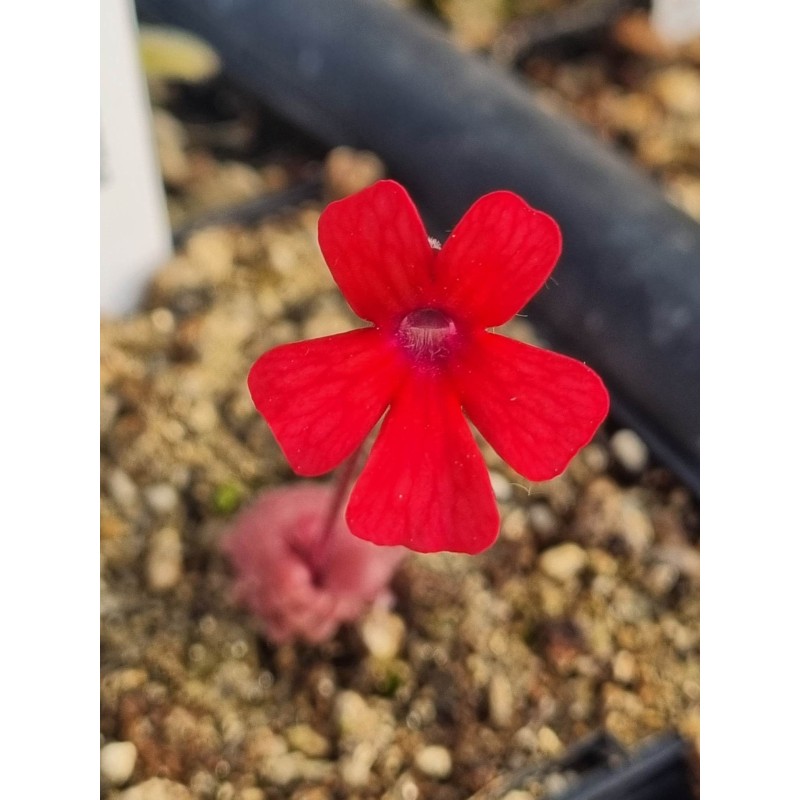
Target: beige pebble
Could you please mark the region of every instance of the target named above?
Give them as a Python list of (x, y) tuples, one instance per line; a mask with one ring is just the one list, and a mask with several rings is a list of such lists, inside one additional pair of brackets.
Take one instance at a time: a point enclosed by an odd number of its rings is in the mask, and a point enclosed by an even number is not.
[(258, 289), (256, 295), (256, 302), (259, 313), (269, 320), (277, 319), (283, 313), (283, 303), (280, 296), (273, 286), (265, 285)]
[(230, 279), (233, 269), (235, 250), (235, 238), (231, 231), (225, 228), (214, 227), (201, 230), (191, 235), (186, 244), (186, 255), (193, 266), (204, 279), (214, 285)]
[(278, 755), (264, 761), (262, 766), (259, 771), (262, 777), (268, 782), (278, 786), (285, 786), (299, 779), (301, 774), (300, 762), (303, 757), (300, 753), (287, 753)]
[(364, 786), (368, 783), (372, 768), (377, 756), (377, 750), (371, 742), (363, 741), (356, 746), (352, 753), (342, 759), (340, 765), (340, 773), (344, 782), (348, 785), (355, 788)]
[(207, 174), (199, 174), (193, 183), (194, 197), (199, 203), (207, 208), (220, 207), (237, 203), (252, 199), (265, 192), (264, 182), (260, 173), (253, 166), (240, 162), (223, 162), (214, 164)]
[(194, 772), (189, 781), (189, 787), (194, 798), (204, 798), (214, 796), (216, 800), (217, 786), (217, 782), (209, 770), (201, 769)]
[(424, 748), (416, 753), (414, 760), (416, 767), (424, 774), (429, 777), (441, 780), (445, 779), (450, 776), (452, 769), (452, 758), (448, 749), (442, 746), (432, 745)]
[(494, 673), (490, 680), (488, 690), (488, 703), (490, 720), (495, 728), (508, 728), (512, 722), (514, 710), (514, 700), (511, 682), (505, 673)]
[(134, 769), (137, 757), (137, 748), (132, 742), (123, 741), (106, 744), (100, 751), (100, 767), (101, 775), (116, 787), (122, 785), (130, 779)]
[(146, 573), (149, 589), (158, 592), (167, 591), (175, 587), (181, 579), (183, 571), (182, 556), (182, 547), (179, 533), (175, 528), (167, 527), (156, 532), (151, 538), (148, 549)]
[(658, 73), (653, 79), (652, 88), (656, 96), (669, 111), (679, 115), (689, 117), (698, 115), (700, 107), (700, 82), (698, 73), (694, 68), (679, 66), (675, 66)]
[(152, 778), (126, 790), (118, 795), (118, 800), (192, 800), (192, 795), (190, 791), (185, 785), (164, 778)]
[(156, 332), (163, 335), (168, 335), (173, 333), (176, 326), (174, 314), (167, 308), (160, 307), (153, 310), (150, 315), (151, 322)]
[(376, 712), (371, 709), (362, 696), (353, 690), (344, 690), (337, 695), (335, 706), (335, 717), (341, 733), (345, 736), (351, 735), (360, 738), (368, 738), (376, 728), (378, 724), (378, 718)]
[(264, 762), (260, 771), (265, 780), (279, 786), (286, 786), (297, 780), (317, 781), (324, 780), (331, 772), (333, 768), (332, 763), (324, 760), (308, 758), (301, 753), (296, 751), (277, 756)]
[(333, 149), (329, 152), (324, 164), (324, 171), (323, 175), (325, 194), (329, 200), (337, 200), (355, 193), (371, 185), (385, 176), (385, 167), (379, 158), (373, 153), (366, 151), (358, 151), (346, 146), (341, 146)]
[(420, 793), (419, 788), (413, 779), (408, 773), (404, 773), (397, 782), (392, 795), (393, 800), (418, 800)]
[(462, 48), (470, 50), (489, 48), (496, 39), (506, 13), (506, 3), (502, 0), (451, 0), (451, 2), (443, 3), (439, 6), (448, 23), (457, 44)]
[[(220, 785), (216, 793), (214, 800), (235, 800), (236, 796), (235, 788), (231, 783), (226, 781)], [(221, 764), (227, 764), (224, 760)]]
[(519, 542), (525, 538), (528, 529), (526, 516), (524, 512), (521, 508), (512, 508), (504, 517), (502, 521), (501, 534), (503, 538), (509, 541)]
[(619, 568), (619, 564), (617, 560), (605, 550), (595, 547), (588, 550), (589, 563), (592, 569), (599, 575), (612, 577), (617, 575)]
[(645, 577), (646, 585), (649, 591), (656, 597), (661, 597), (669, 593), (676, 585), (680, 577), (680, 573), (678, 569), (672, 565), (667, 563), (658, 563), (649, 569)]
[(629, 684), (633, 682), (637, 676), (638, 670), (635, 657), (628, 651), (622, 649), (615, 657), (613, 663), (613, 675), (615, 680), (620, 683)]
[(535, 753), (538, 748), (535, 730), (528, 726), (524, 726), (515, 732), (512, 739), (514, 746), (523, 750), (530, 754)]
[(136, 510), (139, 494), (137, 486), (127, 473), (121, 469), (117, 468), (111, 471), (108, 481), (108, 489), (112, 497), (123, 512), (132, 513)]
[(402, 618), (397, 615), (379, 607), (375, 607), (362, 619), (359, 625), (360, 634), (364, 645), (371, 655), (382, 660), (387, 660), (397, 657), (404, 644), (406, 632), (405, 624)]
[(213, 403), (207, 400), (200, 400), (194, 405), (189, 413), (187, 421), (188, 426), (195, 432), (199, 434), (207, 434), (212, 432), (217, 426), (219, 422), (219, 415)]
[(537, 744), (542, 754), (546, 756), (551, 757), (559, 755), (563, 749), (563, 745), (560, 739), (553, 729), (547, 726), (543, 726), (537, 733)]
[(286, 738), (293, 749), (298, 750), (308, 756), (314, 758), (320, 758), (328, 755), (330, 749), (330, 745), (327, 739), (316, 731), (311, 726), (304, 724), (298, 724), (288, 728), (285, 733)]
[(236, 796), (236, 800), (264, 800), (265, 796), (264, 791), (257, 787), (246, 787), (241, 789)]
[(634, 555), (641, 555), (650, 547), (653, 542), (655, 534), (653, 523), (649, 514), (645, 511), (640, 502), (634, 495), (627, 493), (620, 498), (618, 524), (620, 533)]
[(609, 460), (607, 452), (603, 446), (595, 442), (586, 446), (581, 453), (582, 459), (587, 467), (593, 472), (600, 473), (607, 469)]
[(564, 582), (576, 577), (586, 566), (588, 562), (587, 552), (573, 542), (568, 542), (544, 551), (539, 558), (539, 568), (543, 573), (556, 580)]

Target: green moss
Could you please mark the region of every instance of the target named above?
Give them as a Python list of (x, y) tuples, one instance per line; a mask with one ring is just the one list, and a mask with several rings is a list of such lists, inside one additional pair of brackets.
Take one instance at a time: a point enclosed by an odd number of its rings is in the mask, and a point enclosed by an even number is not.
[(397, 671), (388, 671), (378, 682), (376, 686), (377, 693), (390, 698), (394, 696), (403, 683), (403, 678)]
[(243, 491), (236, 483), (225, 483), (218, 486), (215, 490), (213, 496), (213, 506), (216, 513), (224, 515), (229, 515), (235, 512), (239, 507), (243, 498)]

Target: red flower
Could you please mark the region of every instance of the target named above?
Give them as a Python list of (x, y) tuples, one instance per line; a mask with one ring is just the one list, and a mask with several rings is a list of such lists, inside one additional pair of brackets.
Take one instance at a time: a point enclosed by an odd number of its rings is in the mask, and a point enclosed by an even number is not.
[(351, 197), (329, 204), (319, 219), (319, 245), (335, 280), (354, 312), (372, 326), (337, 335), (278, 347), (261, 356), (250, 371), (249, 386), (255, 405), (269, 424), (292, 468), (304, 477), (324, 474), (355, 452), (388, 408), (377, 439), (349, 500), (346, 519), (354, 535), (381, 545), (404, 545), (413, 550), (478, 553), (493, 543), (499, 530), (499, 516), (486, 468), (464, 416), (468, 417), (505, 461), (529, 480), (540, 481), (560, 475), (576, 452), (589, 441), (609, 410), (608, 393), (598, 375), (578, 361), (486, 331), (513, 318), (546, 281), (561, 251), (561, 234), (555, 222), (507, 190), (488, 194), (474, 203), (440, 249), (431, 244), (418, 213), (406, 191), (394, 181), (381, 181)]

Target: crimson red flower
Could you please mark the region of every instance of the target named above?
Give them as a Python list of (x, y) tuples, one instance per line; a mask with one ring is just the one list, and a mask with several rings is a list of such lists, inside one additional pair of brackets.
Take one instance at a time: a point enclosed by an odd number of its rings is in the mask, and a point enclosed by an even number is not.
[(403, 545), (419, 552), (450, 551), (478, 553), (493, 543), (499, 531), (499, 517), (488, 474), (464, 414), (512, 468), (533, 482), (560, 475), (576, 452), (589, 441), (608, 412), (609, 396), (600, 378), (581, 362), (486, 331), (513, 318), (545, 282), (562, 250), (558, 224), (507, 190), (489, 194), (474, 202), (440, 249), (429, 240), (417, 210), (406, 191), (394, 181), (381, 181), (357, 194), (326, 206), (319, 220), (319, 245), (333, 276), (353, 311), (372, 326), (337, 335), (281, 346), (264, 354), (253, 366), (248, 381), (254, 403), (269, 424), (293, 470), (303, 476), (325, 474), (355, 452), (388, 409), (376, 441), (349, 500), (346, 519), (354, 535), (381, 545)]

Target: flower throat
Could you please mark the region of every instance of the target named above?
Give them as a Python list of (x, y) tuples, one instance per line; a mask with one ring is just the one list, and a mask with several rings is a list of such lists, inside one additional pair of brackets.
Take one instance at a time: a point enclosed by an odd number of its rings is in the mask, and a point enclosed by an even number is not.
[(402, 319), (397, 330), (397, 340), (414, 362), (424, 366), (438, 365), (447, 360), (458, 342), (458, 333), (454, 321), (444, 313), (436, 309), (420, 309), (411, 312)]

